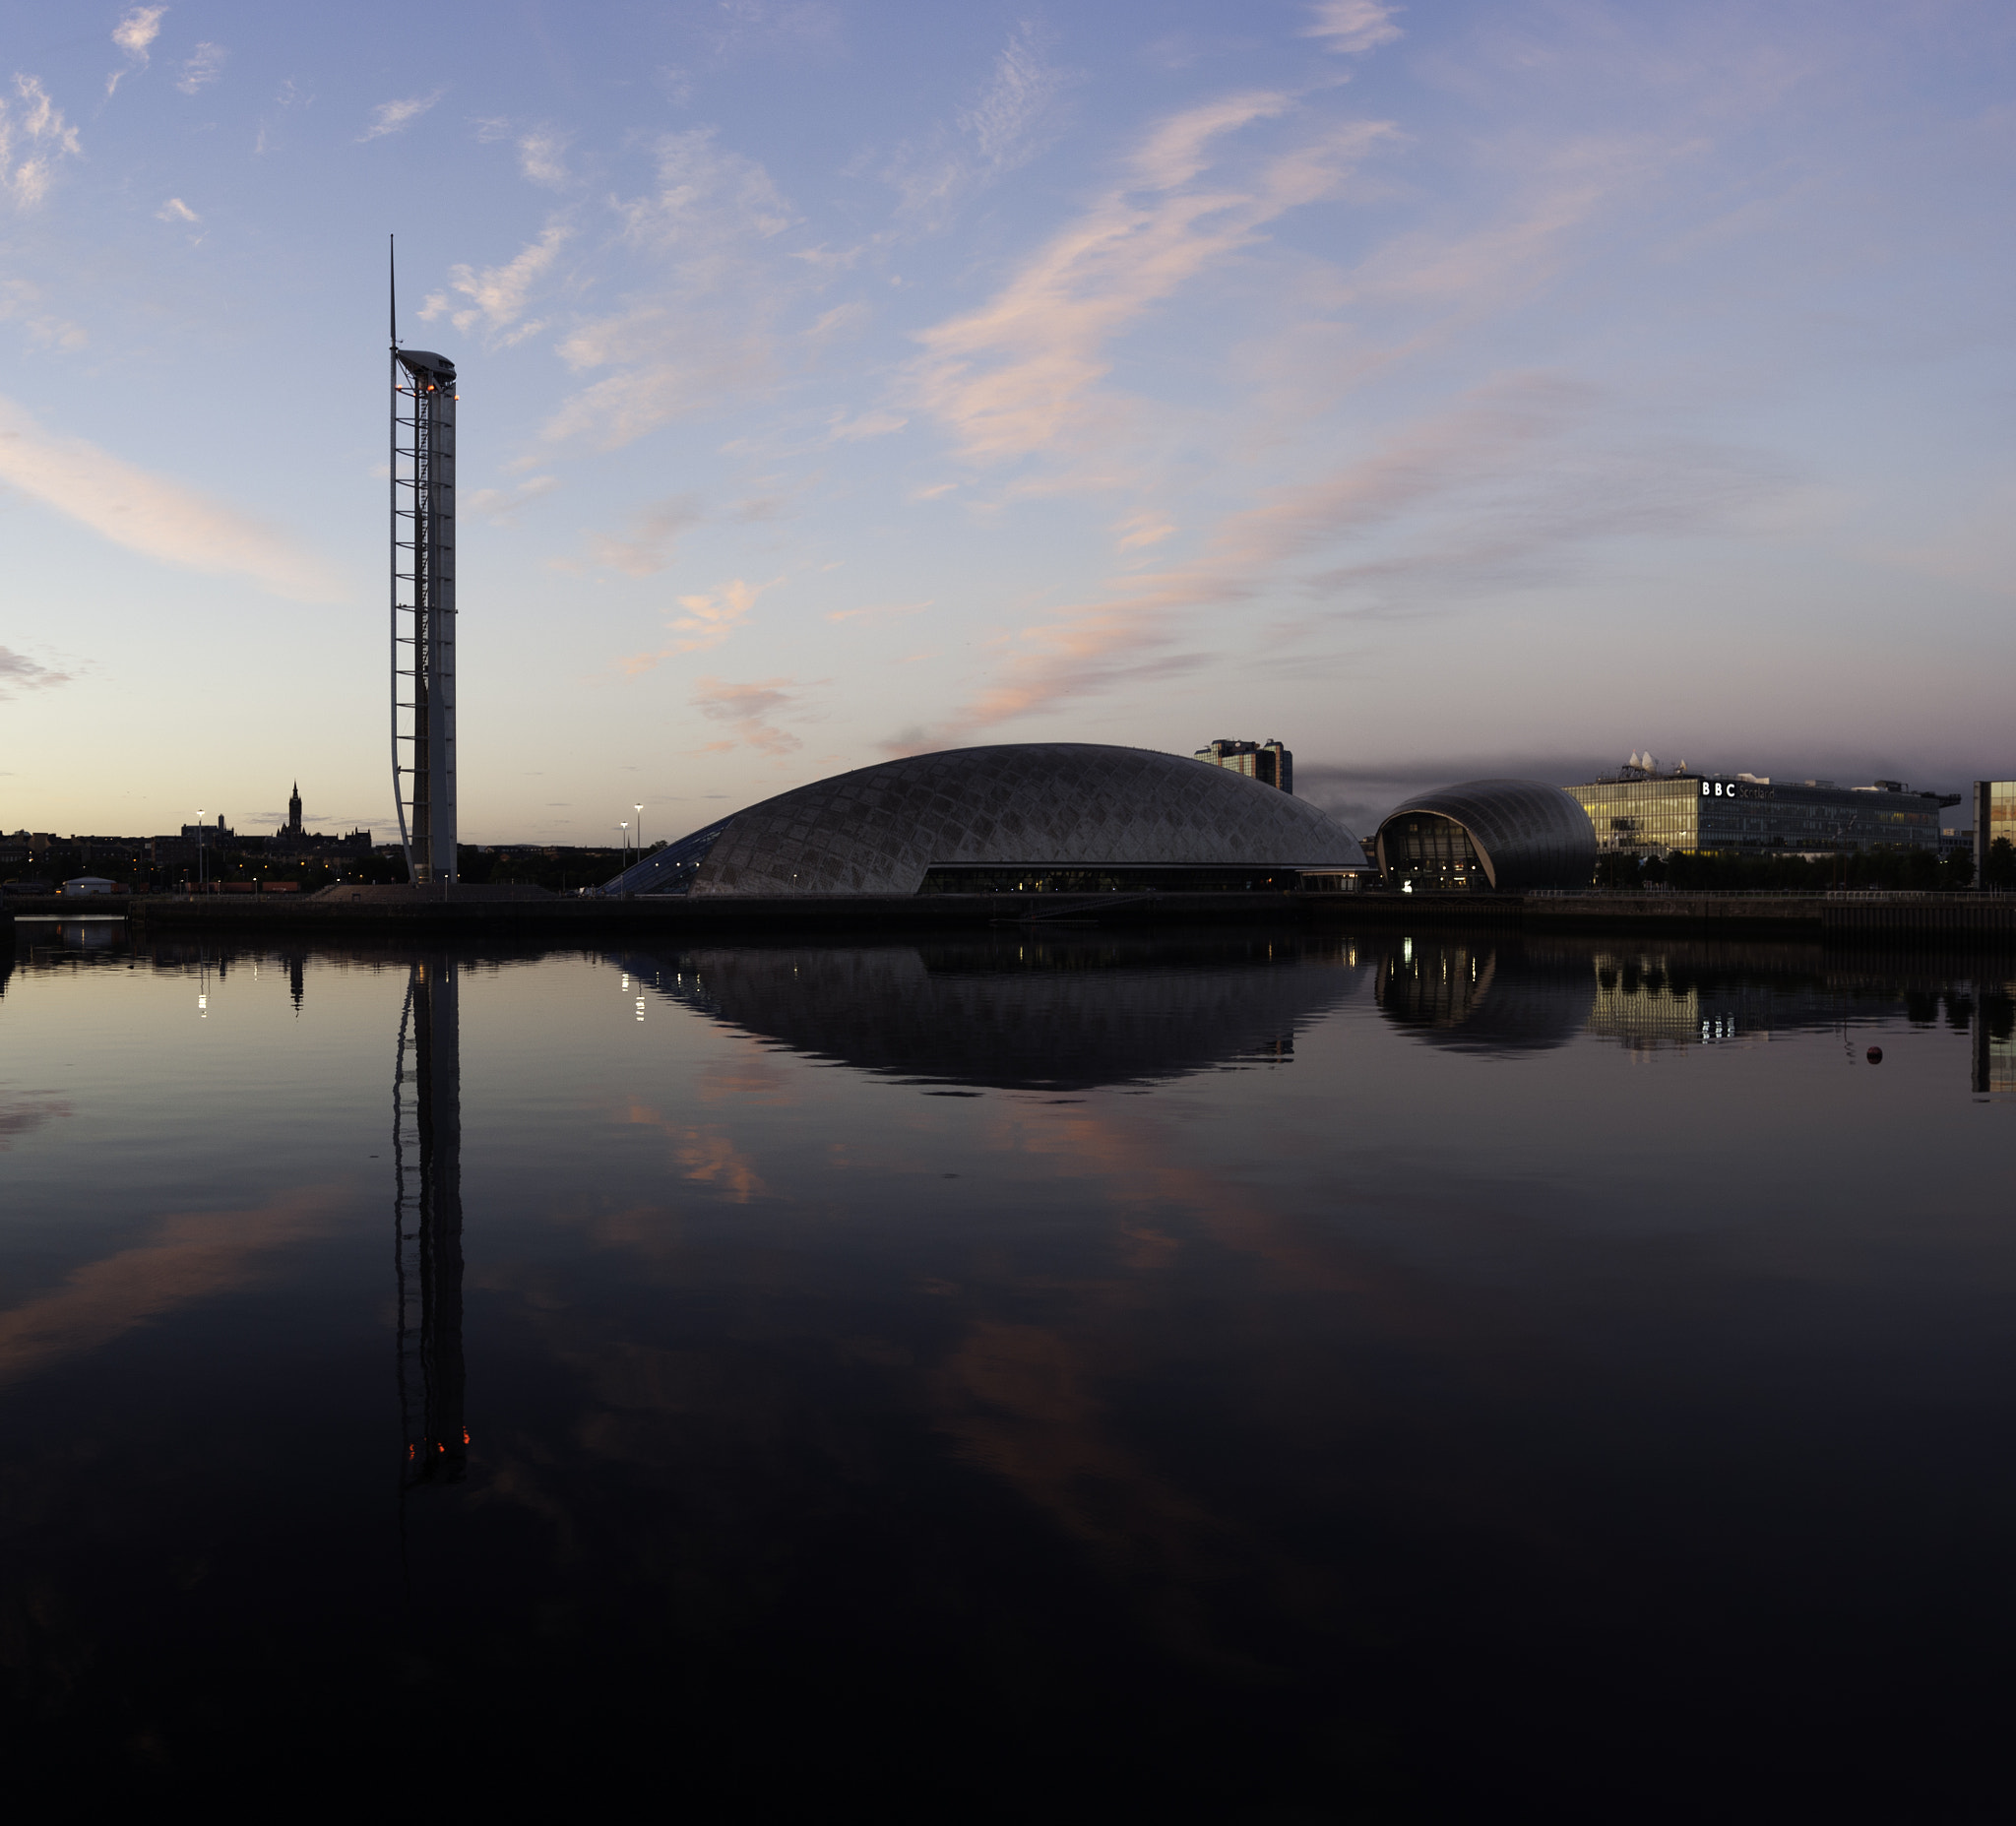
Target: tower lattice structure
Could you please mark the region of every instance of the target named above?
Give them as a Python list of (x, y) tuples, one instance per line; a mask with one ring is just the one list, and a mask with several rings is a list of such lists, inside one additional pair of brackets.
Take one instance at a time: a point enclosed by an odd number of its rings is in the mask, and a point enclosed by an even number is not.
[(434, 352), (395, 346), (391, 363), (391, 653), (392, 753), (396, 801), (410, 878), (416, 885), (453, 885), (457, 879), (456, 726), (456, 541), (455, 535), (456, 376), (454, 361)]

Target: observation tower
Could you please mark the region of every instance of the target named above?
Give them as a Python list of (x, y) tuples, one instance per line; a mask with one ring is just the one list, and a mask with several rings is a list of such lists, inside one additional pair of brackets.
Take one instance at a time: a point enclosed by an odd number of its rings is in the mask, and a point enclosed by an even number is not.
[(456, 552), (455, 547), (456, 374), (454, 361), (435, 352), (399, 347), (395, 312), (391, 355), (391, 656), (392, 750), (396, 803), (410, 881), (416, 885), (452, 885), (457, 881), (456, 713)]

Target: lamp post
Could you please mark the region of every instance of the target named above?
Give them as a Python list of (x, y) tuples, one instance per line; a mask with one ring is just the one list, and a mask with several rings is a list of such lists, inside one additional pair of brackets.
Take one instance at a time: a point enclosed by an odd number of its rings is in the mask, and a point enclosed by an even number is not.
[(618, 828), (623, 834), (622, 844), (625, 866), (628, 867), (629, 855), (628, 821), (621, 821)]
[(204, 820), (205, 814), (203, 808), (199, 808), (198, 819), (199, 872), (199, 895), (204, 891)]
[(642, 823), (641, 814), (643, 809), (641, 804), (634, 804), (634, 810), (637, 815), (637, 855), (641, 859), (643, 848), (642, 837)]

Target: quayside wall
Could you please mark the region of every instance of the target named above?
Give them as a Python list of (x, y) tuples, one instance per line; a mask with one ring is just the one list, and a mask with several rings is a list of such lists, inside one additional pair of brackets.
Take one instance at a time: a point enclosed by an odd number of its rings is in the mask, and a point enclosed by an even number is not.
[(872, 932), (1013, 923), (1145, 927), (1222, 923), (1471, 930), (1765, 938), (1857, 945), (2016, 945), (2016, 894), (1857, 894), (1826, 895), (1602, 893), (1403, 895), (1386, 893), (981, 895), (596, 899), (508, 890), (333, 890), (304, 897), (138, 897), (19, 905), (20, 913), (126, 913), (136, 931), (341, 932), (386, 936), (468, 930), (583, 937), (624, 931), (720, 936), (765, 932)]

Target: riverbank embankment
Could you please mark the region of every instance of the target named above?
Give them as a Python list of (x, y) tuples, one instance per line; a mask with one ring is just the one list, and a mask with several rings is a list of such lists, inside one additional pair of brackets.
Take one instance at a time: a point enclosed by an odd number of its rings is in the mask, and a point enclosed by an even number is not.
[(135, 931), (337, 934), (389, 938), (481, 931), (592, 942), (602, 934), (649, 934), (661, 937), (886, 932), (998, 925), (1125, 928), (1214, 924), (1471, 930), (1778, 939), (1835, 944), (2016, 944), (2016, 894), (1684, 894), (1664, 892), (1410, 895), (1387, 893), (971, 895), (881, 897), (577, 897), (520, 888), (407, 889), (339, 887), (308, 896), (101, 897), (17, 904), (21, 914), (126, 915)]

